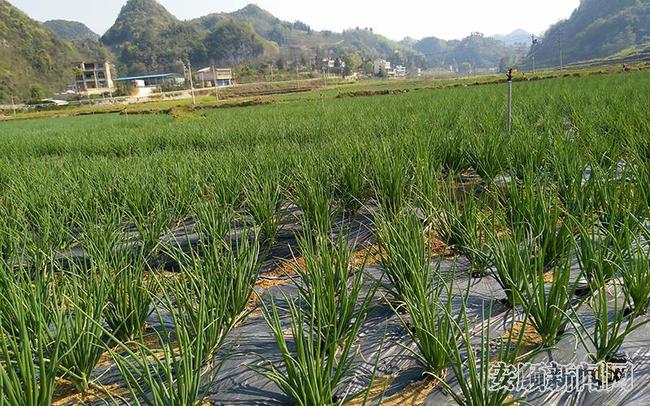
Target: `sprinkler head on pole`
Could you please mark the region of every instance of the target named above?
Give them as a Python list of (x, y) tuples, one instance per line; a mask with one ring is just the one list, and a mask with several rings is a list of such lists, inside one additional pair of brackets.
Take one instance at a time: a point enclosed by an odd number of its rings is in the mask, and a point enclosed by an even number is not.
[(514, 75), (517, 74), (518, 70), (514, 68), (510, 68), (507, 73), (507, 77), (508, 81), (512, 81)]

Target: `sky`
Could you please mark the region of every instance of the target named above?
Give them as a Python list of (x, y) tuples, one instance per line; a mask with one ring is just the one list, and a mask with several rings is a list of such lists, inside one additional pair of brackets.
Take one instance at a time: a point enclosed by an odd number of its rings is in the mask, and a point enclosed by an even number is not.
[[(157, 0), (179, 19), (189, 19), (215, 12), (228, 12), (237, 10), (252, 2), (267, 10), (279, 18), (290, 21), (300, 20), (319, 30), (341, 31), (345, 29), (359, 27), (371, 27), (376, 32), (396, 40), (408, 37), (419, 39), (430, 36), (446, 39), (458, 39), (477, 31), (487, 35), (506, 34), (520, 28), (536, 34), (542, 34), (551, 24), (568, 17), (581, 0), (520, 0), (512, 3), (492, 0), (401, 0), (395, 1), (381, 0), (330, 0), (326, 1), (306, 0)], [(102, 34), (113, 24), (125, 0), (8, 0), (36, 20), (63, 19), (79, 21), (84, 23), (97, 33)]]

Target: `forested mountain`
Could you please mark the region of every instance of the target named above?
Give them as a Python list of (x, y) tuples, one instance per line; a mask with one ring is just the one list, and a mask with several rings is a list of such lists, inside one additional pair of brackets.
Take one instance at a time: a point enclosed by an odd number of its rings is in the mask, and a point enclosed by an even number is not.
[(76, 21), (58, 20), (50, 20), (43, 23), (45, 26), (53, 31), (62, 39), (69, 41), (90, 39), (93, 40), (97, 40), (101, 37), (84, 24)]
[(562, 21), (552, 26), (532, 49), (529, 58), (534, 54), (537, 66), (560, 66), (560, 53), (564, 64), (609, 56), (630, 47), (650, 43), (650, 0), (581, 0), (580, 5), (567, 20)]
[(102, 37), (102, 42), (109, 46), (119, 46), (127, 42), (143, 37), (147, 37), (160, 32), (181, 23), (161, 5), (154, 0), (129, 0), (122, 8), (114, 24)]
[(292, 22), (283, 21), (255, 5), (249, 5), (240, 10), (230, 13), (216, 13), (188, 21), (180, 21), (154, 0), (129, 0), (120, 13), (115, 23), (100, 40), (115, 53), (120, 70), (132, 73), (150, 72), (166, 69), (181, 69), (181, 61), (189, 60), (195, 65), (215, 64), (230, 65), (245, 63), (294, 63), (307, 66), (321, 58), (342, 56), (346, 53), (353, 52), (366, 59), (381, 57), (394, 59), (394, 63), (406, 63), (414, 65), (422, 61), (423, 57), (415, 50), (376, 34), (370, 29), (354, 29), (339, 33), (312, 30), (308, 25), (300, 21)]
[(74, 81), (72, 66), (73, 62), (81, 60), (83, 56), (83, 52), (70, 42), (61, 39), (52, 31), (28, 16), (4, 0), (0, 0), (0, 102), (5, 103), (11, 100), (12, 95), (18, 100), (24, 100), (29, 98), (33, 95), (36, 99), (52, 91), (59, 90), (69, 83)]
[(242, 9), (231, 13), (215, 13), (193, 20), (209, 31), (225, 20), (249, 23), (261, 37), (277, 45), (277, 57), (285, 59), (290, 62), (307, 61), (313, 58), (318, 59), (330, 56), (334, 57), (339, 56), (352, 52), (357, 53), (362, 59), (371, 59), (380, 57), (394, 59), (394, 63), (413, 63), (422, 59), (422, 55), (410, 47), (396, 42), (376, 33), (370, 28), (357, 28), (346, 30), (341, 33), (329, 31), (315, 31), (308, 25), (300, 21), (291, 22), (283, 21), (257, 6), (250, 4)]
[(51, 20), (43, 23), (43, 25), (53, 31), (57, 36), (63, 40), (70, 41), (78, 51), (80, 55), (83, 59), (94, 60), (106, 60), (111, 59), (110, 51), (99, 41), (100, 36), (94, 32), (84, 24), (79, 22), (63, 20)]
[(530, 45), (532, 41), (531, 33), (521, 29), (517, 29), (509, 34), (503, 35), (495, 35), (491, 37), (495, 39), (503, 42), (507, 45), (512, 45), (512, 46), (520, 44), (525, 44)]
[(59, 20), (38, 23), (4, 0), (0, 0), (0, 101), (7, 102), (12, 94), (22, 99), (62, 88), (73, 80), (72, 64), (82, 59), (109, 59), (117, 66), (119, 75), (166, 71), (182, 72), (188, 60), (197, 68), (208, 65), (268, 67), (271, 63), (279, 69), (307, 68), (319, 69), (324, 58), (341, 58), (352, 70), (362, 65), (369, 67), (373, 59), (384, 58), (395, 64), (406, 65), (411, 71), (414, 67), (452, 69), (465, 74), (498, 67), (502, 69), (519, 60), (528, 52), (528, 62), (534, 54), (537, 66), (558, 66), (561, 54), (565, 64), (603, 57), (622, 52), (630, 53), (633, 47), (650, 44), (650, 0), (583, 0), (570, 17), (552, 26), (529, 51), (530, 38), (527, 32), (519, 30), (507, 35), (488, 37), (476, 32), (463, 39), (449, 41), (431, 37), (420, 40), (409, 38), (396, 42), (374, 32), (372, 28), (358, 27), (341, 32), (317, 31), (301, 21), (290, 22), (281, 20), (257, 6), (250, 5), (231, 13), (217, 13), (186, 21), (179, 20), (155, 0), (127, 0), (113, 26), (97, 41), (97, 35), (81, 23)]
[(112, 50), (117, 59), (118, 69), (121, 73), (141, 73), (165, 70), (182, 71), (184, 62), (190, 61), (196, 65), (206, 64), (212, 62), (219, 64), (224, 63), (239, 62), (247, 58), (253, 59), (262, 55), (267, 48), (272, 48), (256, 32), (251, 26), (243, 24), (233, 24), (231, 19), (220, 19), (207, 29), (196, 21), (180, 21), (154, 0), (129, 0), (122, 9), (115, 23), (100, 40)]
[(461, 40), (446, 41), (435, 37), (424, 38), (413, 45), (415, 49), (424, 55), (427, 67), (432, 68), (447, 68), (451, 67), (455, 70), (465, 73), (497, 67), (501, 64), (508, 63), (517, 57), (517, 48), (509, 46), (503, 42), (479, 33), (474, 33)]

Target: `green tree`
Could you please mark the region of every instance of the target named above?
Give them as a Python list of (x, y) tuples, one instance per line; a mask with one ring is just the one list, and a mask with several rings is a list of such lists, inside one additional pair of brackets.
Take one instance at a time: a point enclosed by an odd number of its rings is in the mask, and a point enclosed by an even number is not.
[(205, 39), (204, 44), (207, 50), (208, 57), (215, 63), (233, 65), (238, 65), (247, 60), (260, 56), (264, 51), (264, 43), (249, 23), (243, 24), (239, 24), (231, 20), (227, 20), (216, 27)]
[(506, 56), (505, 56), (503, 57), (502, 57), (499, 63), (499, 72), (504, 73), (506, 73), (510, 67), (510, 58)]
[(363, 69), (365, 74), (373, 74), (374, 72), (374, 65), (372, 61), (368, 61), (363, 64)]
[(30, 88), (30, 101), (33, 102), (37, 102), (41, 100), (45, 97), (45, 93), (43, 88), (39, 85), (32, 85)]
[(471, 74), (472, 72), (472, 64), (469, 62), (464, 62), (460, 65), (459, 69), (459, 73), (464, 74)]
[(345, 62), (345, 67), (343, 70), (343, 76), (349, 76), (359, 68), (362, 64), (362, 60), (360, 56), (356, 53), (346, 53), (342, 58), (343, 62)]
[(529, 52), (528, 59), (528, 65), (534, 53), (537, 66), (558, 66), (560, 62), (560, 45), (562, 45), (562, 59), (565, 64), (575, 62), (606, 57), (631, 47), (645, 44), (650, 34), (650, 0), (582, 0), (577, 8), (568, 19), (559, 22), (549, 28), (534, 49)]
[(287, 41), (287, 33), (288, 29), (281, 24), (275, 24), (272, 30), (267, 34), (267, 38), (272, 41), (276, 42), (280, 46), (284, 45)]

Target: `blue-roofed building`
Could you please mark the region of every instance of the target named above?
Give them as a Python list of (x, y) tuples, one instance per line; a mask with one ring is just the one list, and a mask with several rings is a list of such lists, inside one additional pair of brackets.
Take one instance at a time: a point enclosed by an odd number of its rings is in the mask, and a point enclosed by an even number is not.
[(164, 86), (173, 88), (185, 84), (185, 76), (174, 73), (159, 73), (157, 74), (152, 74), (132, 76), (116, 78), (114, 81), (119, 84), (122, 83), (127, 84), (130, 90), (129, 93), (133, 96), (146, 97), (160, 90)]
[(158, 74), (150, 74), (134, 76), (120, 77), (113, 80), (116, 82), (125, 82), (132, 83), (137, 82), (144, 85), (138, 87), (150, 87), (159, 86), (165, 84), (175, 84), (177, 85), (185, 83), (185, 79), (183, 76), (176, 73), (160, 73)]

